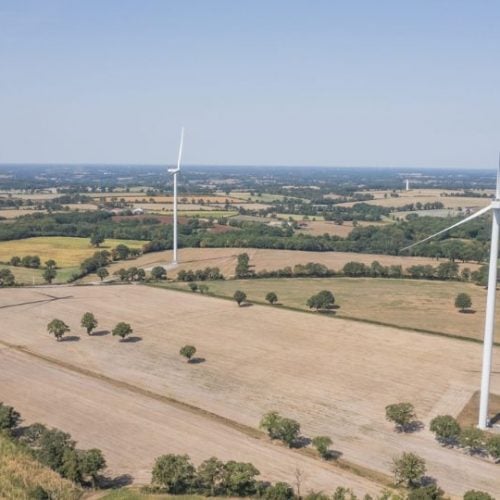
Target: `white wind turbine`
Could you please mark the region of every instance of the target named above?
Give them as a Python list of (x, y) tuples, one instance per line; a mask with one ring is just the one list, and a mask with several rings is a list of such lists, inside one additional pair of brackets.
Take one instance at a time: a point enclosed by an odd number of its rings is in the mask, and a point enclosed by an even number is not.
[(174, 189), (173, 198), (174, 198), (173, 202), (174, 207), (173, 208), (173, 257), (172, 264), (175, 265), (177, 264), (177, 254), (178, 242), (177, 227), (178, 223), (177, 204), (177, 175), (180, 171), (180, 169), (182, 154), (184, 134), (184, 129), (182, 126), (181, 131), (180, 146), (178, 156), (177, 167), (172, 169), (168, 169), (169, 173), (173, 174), (173, 181)]
[(488, 284), (483, 347), (483, 354), (481, 383), (478, 427), (483, 430), (490, 424), (488, 416), (491, 369), (492, 361), (492, 353), (494, 333), (496, 292), (497, 278), (497, 266), (499, 239), (500, 213), (500, 160), (497, 174), (495, 199), (486, 207), (455, 224), (424, 239), (402, 249), (406, 250), (429, 240), (448, 231), (483, 215), (491, 210), (492, 214), (492, 225), (490, 249)]

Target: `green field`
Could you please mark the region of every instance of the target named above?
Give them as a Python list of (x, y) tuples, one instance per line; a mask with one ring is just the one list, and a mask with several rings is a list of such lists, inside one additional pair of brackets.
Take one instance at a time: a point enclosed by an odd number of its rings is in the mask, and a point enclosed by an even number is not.
[[(209, 287), (209, 293), (219, 296), (232, 297), (235, 290), (243, 290), (251, 301), (265, 303), (265, 295), (272, 290), (278, 295), (280, 305), (273, 307), (289, 307), (307, 310), (306, 301), (313, 294), (325, 289), (332, 291), (335, 297), (338, 308), (329, 313), (314, 313), (381, 323), (414, 329), (424, 330), (477, 339), (482, 339), (486, 292), (484, 288), (469, 283), (415, 280), (407, 280), (364, 278), (329, 278), (299, 279), (262, 279), (217, 281), (205, 282)], [(459, 292), (466, 292), (471, 296), (474, 313), (460, 313), (454, 306), (454, 299)], [(172, 283), (167, 286), (189, 290), (187, 283)], [(500, 315), (496, 316), (500, 325)]]

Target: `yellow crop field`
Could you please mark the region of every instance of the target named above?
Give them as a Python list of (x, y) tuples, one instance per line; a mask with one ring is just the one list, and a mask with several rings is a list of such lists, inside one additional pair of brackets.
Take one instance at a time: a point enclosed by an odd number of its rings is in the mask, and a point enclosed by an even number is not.
[[(88, 238), (64, 237), (34, 237), (25, 239), (0, 242), (0, 262), (8, 262), (12, 256), (38, 255), (42, 263), (50, 259), (55, 260), (58, 266), (63, 268), (77, 266), (86, 258), (91, 256), (97, 249), (91, 246)], [(121, 243), (133, 248), (140, 248), (146, 243), (145, 241), (108, 239), (99, 248), (109, 250)]]

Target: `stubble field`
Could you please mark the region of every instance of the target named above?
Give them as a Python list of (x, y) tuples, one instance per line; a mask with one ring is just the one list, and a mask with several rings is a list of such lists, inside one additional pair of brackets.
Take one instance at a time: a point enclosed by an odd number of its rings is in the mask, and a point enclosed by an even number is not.
[[(141, 286), (86, 287), (0, 290), (1, 351), (0, 394), (2, 400), (17, 407), (29, 421), (38, 420), (70, 431), (83, 447), (97, 446), (105, 450), (113, 474), (129, 473), (139, 481), (147, 480), (153, 459), (161, 453), (186, 452), (197, 461), (212, 455), (254, 462), (266, 479), (293, 481), (294, 467), (306, 469), (307, 487), (330, 491), (340, 484), (353, 484), (357, 492), (378, 491), (381, 485), (353, 476), (328, 465), (245, 434), (217, 419), (183, 411), (171, 404), (119, 385), (124, 383), (196, 406), (236, 423), (256, 428), (261, 415), (272, 408), (301, 422), (304, 435), (330, 434), (343, 459), (368, 468), (376, 473), (389, 475), (392, 457), (404, 451), (415, 451), (426, 459), (429, 473), (455, 499), (471, 488), (500, 492), (498, 465), (439, 446), (427, 430), (408, 435), (397, 434), (384, 418), (384, 405), (407, 399), (415, 404), (419, 417), (426, 425), (433, 416), (444, 413), (458, 415), (479, 385), (480, 345), (377, 326), (259, 306), (240, 308), (228, 301)], [(46, 323), (57, 316), (71, 325), (73, 340), (57, 343), (45, 333)], [(107, 333), (117, 321), (129, 321), (134, 329), (135, 341), (122, 343)], [(100, 321), (98, 336), (88, 337), (78, 325), (84, 311), (93, 311)], [(186, 343), (194, 344), (205, 361), (191, 366), (180, 359), (178, 349)], [(491, 390), (500, 393), (498, 352), (496, 348)]]
[[(171, 276), (175, 277), (180, 269), (194, 270), (217, 266), (226, 277), (234, 275), (238, 254), (246, 252), (250, 258), (250, 263), (255, 271), (269, 270), (269, 271), (311, 262), (323, 264), (331, 269), (340, 270), (347, 262), (354, 261), (370, 264), (377, 259), (382, 265), (402, 265), (403, 269), (413, 265), (428, 264), (435, 266), (439, 264), (438, 260), (424, 257), (410, 257), (342, 252), (321, 252), (282, 250), (241, 248), (181, 248), (178, 255), (179, 264), (174, 270), (170, 271)], [(170, 250), (145, 254), (134, 260), (113, 263), (109, 268), (111, 273), (123, 267), (134, 266), (149, 269), (155, 266), (169, 266), (172, 260), (172, 252)], [(478, 269), (478, 265), (474, 263), (461, 264), (461, 267), (468, 267), (472, 270)]]

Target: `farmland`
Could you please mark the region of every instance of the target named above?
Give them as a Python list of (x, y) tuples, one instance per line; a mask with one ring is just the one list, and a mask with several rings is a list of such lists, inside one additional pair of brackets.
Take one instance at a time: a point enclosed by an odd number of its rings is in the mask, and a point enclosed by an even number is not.
[[(62, 237), (35, 237), (20, 240), (4, 241), (0, 242), (0, 262), (8, 262), (12, 256), (38, 255), (42, 263), (49, 259), (53, 259), (57, 262), (58, 266), (63, 268), (77, 266), (86, 258), (91, 256), (97, 249), (91, 246), (88, 238)], [(139, 248), (144, 245), (144, 241), (128, 240), (121, 240), (107, 239), (100, 249), (104, 249), (109, 250), (117, 245), (121, 243), (133, 248)]]
[[(250, 301), (265, 303), (265, 295), (272, 290), (277, 294), (281, 305), (309, 311), (306, 302), (310, 296), (324, 289), (332, 291), (338, 308), (329, 313), (336, 318), (350, 318), (373, 322), (379, 322), (403, 328), (426, 330), (477, 339), (482, 339), (483, 334), (486, 293), (485, 288), (468, 283), (401, 279), (353, 278), (296, 278), (292, 279), (262, 279), (217, 281), (207, 282), (210, 293), (224, 297), (232, 297), (236, 290), (243, 290)], [(454, 306), (455, 297), (463, 291), (472, 297), (473, 313), (460, 313)], [(187, 283), (173, 283), (166, 286), (189, 290)], [(497, 317), (497, 328), (500, 328), (500, 313)], [(500, 305), (496, 308), (500, 312)]]
[[(435, 266), (438, 262), (434, 259), (422, 257), (406, 257), (371, 254), (362, 254), (343, 252), (318, 252), (241, 248), (184, 248), (179, 251), (180, 264), (173, 272), (173, 278), (180, 269), (190, 270), (202, 269), (208, 266), (217, 266), (226, 277), (233, 276), (237, 260), (237, 255), (244, 252), (249, 253), (250, 263), (255, 271), (280, 269), (286, 266), (293, 266), (297, 264), (306, 264), (310, 262), (320, 263), (331, 269), (340, 270), (347, 262), (354, 261), (370, 264), (377, 259), (382, 265), (401, 265), (405, 268), (413, 265), (430, 264)], [(172, 260), (172, 251), (163, 251), (143, 255), (133, 261), (113, 263), (110, 267), (110, 273), (128, 265), (149, 269), (157, 265), (169, 265)], [(477, 268), (478, 264), (468, 263), (463, 265), (473, 270)]]
[[(196, 462), (213, 455), (254, 462), (266, 479), (293, 481), (293, 469), (298, 466), (306, 470), (307, 488), (330, 490), (340, 484), (349, 484), (358, 492), (377, 492), (381, 486), (376, 480), (363, 478), (260, 439), (256, 440), (229, 422), (255, 429), (262, 414), (273, 409), (300, 421), (305, 436), (330, 435), (345, 461), (360, 465), (383, 477), (389, 475), (392, 456), (409, 449), (425, 458), (429, 472), (454, 499), (470, 488), (500, 492), (498, 468), (490, 462), (439, 446), (427, 430), (407, 435), (397, 434), (384, 418), (384, 405), (401, 400), (411, 400), (425, 426), (435, 414), (449, 413), (457, 416), (478, 388), (481, 345), (367, 324), (261, 306), (239, 308), (231, 301), (141, 286), (86, 287), (0, 290), (1, 360), (0, 384), (4, 401), (17, 407), (29, 422), (36, 420), (68, 430), (83, 447), (97, 446), (105, 452), (113, 474), (130, 473), (138, 483), (147, 481), (154, 457), (165, 452), (189, 453)], [(70, 341), (57, 343), (46, 335), (45, 324), (56, 316), (66, 321), (72, 329)], [(136, 341), (121, 343), (107, 333), (117, 321), (128, 321), (133, 324)], [(80, 315), (89, 309), (100, 319), (99, 335), (88, 337), (79, 326)], [(190, 366), (178, 358), (179, 346), (192, 342), (206, 362)], [(499, 394), (498, 352), (495, 348), (492, 392)], [(217, 418), (173, 404), (173, 399), (216, 414)], [(79, 398), (73, 397), (77, 386)]]

